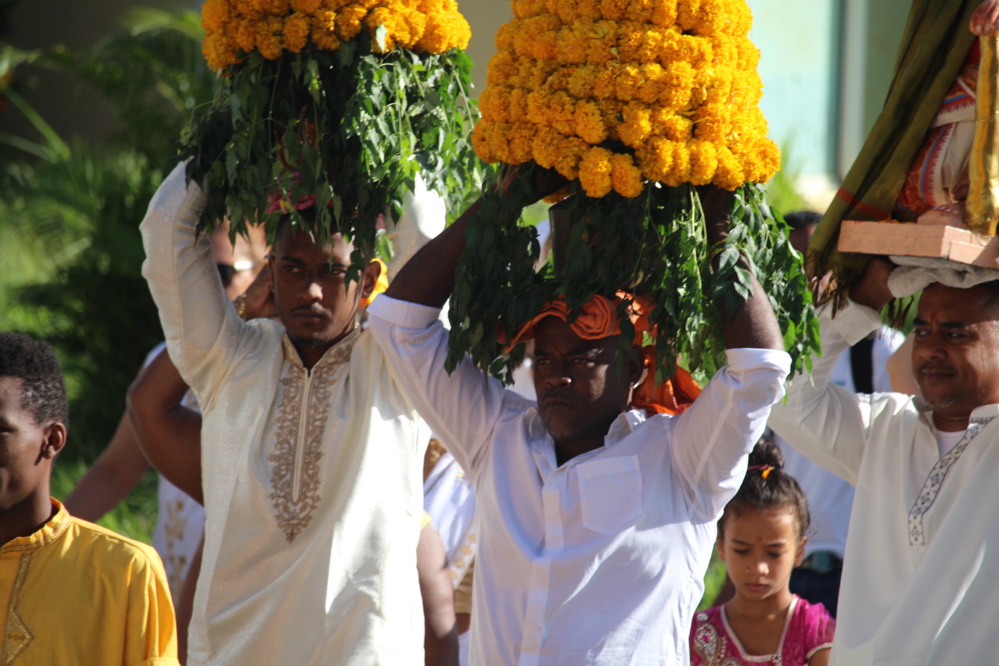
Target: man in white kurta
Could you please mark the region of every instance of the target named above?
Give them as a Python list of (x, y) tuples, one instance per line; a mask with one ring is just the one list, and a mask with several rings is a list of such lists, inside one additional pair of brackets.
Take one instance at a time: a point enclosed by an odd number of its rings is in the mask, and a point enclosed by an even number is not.
[[(776, 405), (769, 421), (774, 430), (815, 461), (856, 486), (839, 601), (838, 621), (831, 658), (832, 665), (904, 664), (908, 666), (995, 663), (999, 606), (995, 602), (994, 585), (999, 576), (999, 523), (994, 519), (999, 506), (999, 420), (999, 374), (995, 370), (999, 348), (995, 302), (988, 306), (989, 294), (934, 285), (923, 294), (917, 315), (913, 364), (927, 400), (896, 393), (856, 394), (830, 383), (830, 375), (841, 353), (882, 324), (876, 310), (851, 301), (832, 318), (826, 310), (820, 319), (823, 356), (815, 358), (811, 377), (799, 376), (790, 383), (786, 405)], [(952, 426), (954, 408), (963, 406), (963, 422)], [(871, 303), (877, 309), (886, 298)]]
[[(205, 235), (196, 238), (195, 227), (205, 199), (196, 185), (186, 186), (181, 164), (156, 192), (141, 228), (147, 255), (143, 270), (158, 306), (171, 358), (203, 407), (202, 466), (206, 514), (205, 547), (190, 631), (189, 664), (422, 664), (423, 624), (415, 560), (422, 508), (421, 470), (429, 432), (419, 420), (374, 340), (354, 325), (307, 370), (300, 350), (278, 322), (260, 319), (244, 323), (223, 294)], [(304, 266), (311, 274), (328, 270)]]

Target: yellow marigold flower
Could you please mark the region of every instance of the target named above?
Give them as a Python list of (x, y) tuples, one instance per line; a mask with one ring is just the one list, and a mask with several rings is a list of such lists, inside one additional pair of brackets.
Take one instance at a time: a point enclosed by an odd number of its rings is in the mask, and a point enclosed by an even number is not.
[(698, 33), (701, 27), (700, 16), (700, 8), (702, 0), (685, 0), (678, 3), (676, 23), (685, 31)]
[(579, 173), (579, 163), (583, 155), (590, 147), (581, 139), (577, 137), (566, 136), (559, 141), (558, 152), (558, 157), (554, 166), (557, 171), (569, 180), (573, 180), (577, 178)]
[(689, 182), (695, 185), (703, 185), (711, 182), (717, 169), (718, 163), (716, 151), (714, 144), (696, 139), (686, 144), (690, 162)]
[(643, 174), (647, 179), (662, 182), (668, 177), (672, 167), (675, 152), (679, 144), (659, 137), (655, 137), (636, 150), (637, 162)]
[(499, 86), (488, 86), (483, 92), (479, 100), (479, 108), (482, 118), (492, 122), (504, 123), (509, 120), (507, 115), (509, 90)]
[(643, 64), (640, 71), (641, 81), (636, 91), (636, 97), (642, 102), (650, 105), (655, 103), (662, 95), (668, 86), (667, 76), (664, 70), (658, 63), (652, 62)]
[(647, 23), (651, 21), (652, 9), (654, 4), (653, 0), (631, 0), (625, 11), (625, 19), (636, 22)]
[(621, 20), (631, 0), (604, 0), (601, 4), (601, 10), (603, 18), (610, 20), (617, 21)]
[(362, 28), (361, 22), (368, 10), (357, 5), (349, 5), (342, 8), (338, 13), (336, 18), (337, 24), (336, 23), (337, 36), (343, 41), (348, 41), (355, 38)]
[(607, 137), (607, 132), (600, 109), (595, 103), (587, 101), (580, 101), (576, 106), (574, 115), (575, 125), (575, 133), (588, 143), (595, 145), (604, 141)]
[(677, 0), (660, 0), (653, 8), (651, 16), (652, 23), (658, 26), (663, 27), (673, 25), (677, 19)]
[(593, 79), (593, 92), (592, 96), (598, 99), (606, 99), (615, 97), (616, 83), (616, 74), (619, 67), (598, 69)]
[(638, 86), (641, 82), (640, 68), (630, 65), (621, 69), (618, 73), (615, 89), (616, 98), (622, 101), (629, 101), (634, 98)]
[(652, 133), (651, 110), (645, 105), (632, 102), (624, 106), (623, 113), (623, 122), (618, 125), (617, 129), (621, 141), (633, 148), (639, 148)]
[(593, 68), (587, 65), (583, 65), (569, 70), (569, 77), (567, 83), (567, 91), (574, 97), (578, 99), (586, 99), (593, 96), (594, 90), (595, 78), (593, 72)]
[(729, 149), (724, 146), (716, 146), (717, 152), (718, 165), (713, 182), (716, 186), (729, 190), (733, 190), (745, 182), (745, 179), (742, 168), (738, 161)]
[(594, 147), (585, 152), (579, 164), (579, 181), (587, 195), (595, 198), (602, 197), (609, 193), (612, 187), (612, 173), (611, 158), (614, 154), (604, 148)]
[(630, 155), (622, 154), (613, 154), (610, 159), (612, 171), (611, 177), (613, 189), (624, 197), (633, 198), (639, 196), (645, 187), (641, 172), (635, 165)]
[(311, 23), (311, 39), (317, 48), (324, 50), (335, 50), (339, 48), (340, 42), (336, 35), (335, 27), (336, 23), (336, 15), (334, 11), (323, 9), (317, 11)]
[(236, 46), (247, 53), (255, 49), (257, 44), (257, 23), (251, 19), (243, 18), (231, 24), (235, 31), (234, 37)]
[(522, 123), (527, 121), (527, 93), (524, 89), (518, 88), (509, 90), (507, 116), (511, 122), (518, 123)]
[(513, 54), (508, 51), (498, 51), (489, 59), (487, 74), (487, 87), (493, 85), (505, 85), (510, 78), (514, 77), (518, 69), (518, 64)]
[(284, 25), (282, 35), (285, 47), (289, 51), (296, 53), (300, 52), (304, 47), (308, 41), (310, 34), (310, 20), (308, 16), (304, 14), (296, 12), (284, 20)]
[(671, 187), (677, 187), (686, 182), (690, 182), (690, 154), (685, 145), (681, 144), (676, 144), (669, 172), (662, 182)]
[(494, 130), (495, 126), (479, 122), (474, 126), (472, 134), (472, 141), (473, 147), (477, 155), (486, 162), (495, 162), (499, 159), (491, 150), (489, 134)]
[(206, 0), (202, 8), (201, 19), (201, 26), (208, 32), (212, 32), (221, 29), (229, 19), (229, 4), (227, 0)]
[(544, 168), (550, 168), (554, 167), (559, 156), (559, 149), (565, 137), (549, 126), (540, 126), (534, 133), (532, 140), (532, 152), (534, 161)]
[(284, 21), (280, 18), (276, 16), (268, 16), (266, 20), (259, 23), (256, 38), (258, 52), (265, 58), (273, 60), (279, 58), (283, 50), (284, 46), (282, 37)]
[(501, 26), (494, 37), (494, 44), (496, 48), (496, 55), (503, 54), (508, 55), (505, 52), (513, 48), (516, 35), (516, 31), (512, 22)]
[(533, 130), (529, 126), (523, 125), (511, 124), (511, 128), (508, 134), (509, 159), (505, 161), (511, 164), (520, 164), (528, 161), (532, 159)]
[(305, 14), (315, 14), (320, 8), (321, 4), (321, 0), (290, 0), (290, 5), (293, 11)]

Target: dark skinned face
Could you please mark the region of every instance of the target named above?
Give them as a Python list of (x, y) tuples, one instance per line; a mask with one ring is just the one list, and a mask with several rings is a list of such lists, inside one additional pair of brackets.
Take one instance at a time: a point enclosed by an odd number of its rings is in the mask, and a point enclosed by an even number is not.
[(999, 324), (996, 320), (999, 309), (990, 288), (980, 286), (969, 289), (957, 289), (935, 284), (925, 289), (920, 299), (914, 328), (913, 369), (923, 397), (933, 410), (937, 427), (943, 430), (959, 430), (965, 428), (971, 411), (977, 407), (999, 402)]
[(361, 277), (360, 284), (355, 281), (347, 284), (346, 276), (353, 247), (339, 234), (333, 235), (331, 245), (324, 247), (317, 245), (306, 231), (286, 225), (280, 231), (276, 239), (274, 256), (270, 260), (272, 273), (275, 305), (279, 318), (307, 367), (311, 368), (329, 348), (353, 329), (361, 296), (371, 293), (380, 270), (378, 264), (372, 263)]
[(616, 370), (616, 361), (620, 353), (618, 337), (613, 336), (592, 340), (580, 338), (559, 317), (545, 317), (535, 328), (534, 379), (541, 419), (558, 445), (589, 442), (584, 450), (596, 448), (602, 441), (614, 419), (629, 407), (633, 384), (640, 376), (641, 370), (637, 363), (626, 358), (620, 373)]

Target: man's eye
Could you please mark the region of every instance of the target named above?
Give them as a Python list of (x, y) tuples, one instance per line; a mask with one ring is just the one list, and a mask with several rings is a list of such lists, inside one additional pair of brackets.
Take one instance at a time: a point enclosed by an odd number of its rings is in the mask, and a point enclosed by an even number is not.
[(301, 267), (293, 264), (286, 264), (282, 266), (282, 270), (287, 273), (292, 274), (296, 274), (301, 272)]

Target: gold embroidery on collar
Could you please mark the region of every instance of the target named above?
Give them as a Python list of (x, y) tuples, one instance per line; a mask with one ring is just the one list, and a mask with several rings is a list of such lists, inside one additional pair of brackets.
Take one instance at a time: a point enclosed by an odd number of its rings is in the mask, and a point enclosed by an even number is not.
[(4, 629), (3, 657), (5, 666), (12, 663), (34, 640), (34, 635), (30, 629), (17, 612), (17, 604), (29, 571), (33, 553), (26, 553), (21, 556), (8, 607), (6, 625)]
[(360, 331), (356, 329), (330, 350), (313, 369), (311, 375), (299, 364), (289, 363), (288, 375), (281, 379), (282, 396), (277, 415), (275, 451), (267, 458), (272, 466), (270, 497), (275, 514), (276, 522), (290, 544), (307, 527), (320, 500), (320, 460), (322, 456), (323, 437), (329, 411), (332, 405), (332, 386), (340, 374), (339, 369), (348, 361)]

